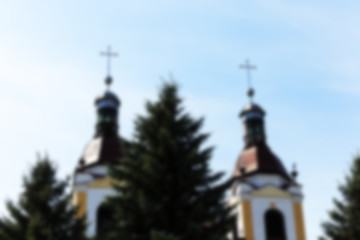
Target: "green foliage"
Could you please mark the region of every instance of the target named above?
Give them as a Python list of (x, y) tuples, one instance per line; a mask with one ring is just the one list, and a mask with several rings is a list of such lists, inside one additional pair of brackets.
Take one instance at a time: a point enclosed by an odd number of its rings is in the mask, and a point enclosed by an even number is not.
[(232, 181), (220, 182), (223, 173), (212, 173), (209, 168), (209, 163), (213, 149), (202, 147), (209, 135), (198, 132), (203, 124), (203, 119), (194, 120), (189, 114), (185, 113), (177, 93), (177, 86), (167, 82), (162, 88), (157, 102), (146, 104), (146, 115), (138, 117), (136, 121), (135, 138), (127, 155), (120, 167), (111, 170), (112, 177), (122, 184), (116, 185), (117, 195), (110, 198), (108, 203), (113, 209), (113, 217), (108, 224), (109, 239), (150, 240), (223, 240), (233, 225), (234, 218), (230, 215), (231, 209), (224, 205), (225, 193)]
[(346, 240), (360, 240), (360, 155), (354, 159), (354, 160), (349, 173), (345, 178), (345, 183), (339, 186), (339, 190), (342, 196), (342, 200), (334, 199), (334, 204), (335, 206), (333, 210), (329, 212), (329, 216), (330, 220), (322, 224), (323, 229), (327, 238), (323, 237), (319, 239)]
[(179, 240), (179, 238), (172, 235), (167, 235), (157, 231), (152, 231), (151, 234), (151, 240)]
[(23, 184), (24, 191), (20, 196), (18, 203), (7, 202), (7, 208), (9, 213), (9, 217), (0, 218), (0, 239), (3, 240), (83, 240), (87, 239), (84, 235), (86, 226), (83, 219), (76, 219), (76, 209), (70, 205), (70, 195), (65, 193), (68, 181), (60, 181), (56, 179), (56, 169), (53, 164), (46, 158), (44, 159), (39, 159), (35, 165), (31, 170), (29, 175), (24, 177)]

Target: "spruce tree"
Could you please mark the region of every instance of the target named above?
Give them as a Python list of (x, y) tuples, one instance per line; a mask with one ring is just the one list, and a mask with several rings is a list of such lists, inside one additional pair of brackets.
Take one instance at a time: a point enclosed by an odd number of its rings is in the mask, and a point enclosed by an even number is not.
[(221, 181), (223, 173), (213, 173), (208, 166), (213, 150), (212, 148), (203, 146), (209, 135), (199, 132), (203, 124), (203, 119), (193, 119), (189, 114), (184, 112), (182, 101), (179, 97), (176, 83), (165, 83), (160, 91), (159, 98), (156, 102), (147, 102), (146, 107), (146, 115), (138, 117), (135, 123), (135, 130), (134, 139), (129, 149), (126, 157), (118, 168), (111, 169), (111, 175), (119, 183), (115, 185), (117, 194), (109, 199), (108, 204), (113, 208), (113, 217), (108, 224), (109, 239), (146, 240), (165, 239), (188, 240), (219, 240), (226, 239), (226, 235), (233, 226), (233, 218), (230, 213), (231, 209), (224, 204), (225, 193), (231, 184), (231, 180)]
[(86, 226), (83, 218), (76, 218), (77, 209), (70, 205), (70, 194), (66, 193), (66, 188), (69, 182), (56, 179), (56, 169), (53, 163), (47, 157), (43, 159), (38, 159), (37, 163), (31, 169), (29, 175), (24, 177), (23, 182), (23, 186), (24, 190), (16, 204), (11, 201), (7, 202), (7, 209), (9, 213), (9, 217), (4, 217), (0, 218), (0, 239), (5, 240), (85, 240), (85, 230)]
[(351, 167), (350, 172), (345, 178), (345, 183), (339, 186), (339, 190), (342, 196), (342, 200), (334, 199), (333, 201), (335, 206), (333, 210), (329, 212), (329, 218), (331, 219), (321, 225), (323, 228), (325, 237), (321, 237), (320, 239), (343, 240), (360, 240), (360, 156), (357, 156), (354, 160)]
[(179, 238), (172, 235), (168, 235), (161, 233), (163, 232), (154, 231), (152, 232), (151, 233), (151, 240), (179, 240)]

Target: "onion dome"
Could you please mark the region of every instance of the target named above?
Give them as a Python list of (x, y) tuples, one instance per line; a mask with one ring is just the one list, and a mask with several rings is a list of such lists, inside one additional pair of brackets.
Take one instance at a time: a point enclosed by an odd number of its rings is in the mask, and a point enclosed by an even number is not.
[(265, 135), (264, 122), (265, 112), (260, 106), (252, 102), (245, 106), (245, 107), (239, 114), (240, 118), (242, 118), (244, 124), (245, 130), (244, 138), (246, 147), (249, 147), (258, 143), (263, 143), (265, 140)]
[(98, 109), (101, 108), (111, 108), (118, 109), (120, 105), (120, 101), (116, 94), (111, 92), (112, 91), (107, 90), (95, 100), (95, 105)]
[(250, 102), (250, 103), (246, 105), (242, 111), (241, 111), (239, 115), (240, 117), (244, 117), (248, 118), (255, 117), (254, 115), (258, 114), (257, 117), (261, 118), (263, 118), (264, 117), (266, 113), (265, 112), (259, 105), (252, 102)]
[(95, 104), (97, 111), (97, 127), (96, 136), (107, 135), (105, 136), (113, 135), (117, 135), (118, 123), (118, 110), (120, 106), (120, 101), (116, 94), (113, 93), (108, 90), (107, 90), (95, 100)]
[(244, 138), (245, 146), (237, 161), (234, 172), (234, 176), (251, 175), (256, 173), (273, 174), (278, 174), (289, 180), (291, 179), (279, 158), (273, 153), (266, 143), (265, 122), (265, 111), (259, 105), (252, 102), (246, 105), (239, 115), (243, 122), (244, 128)]
[(240, 65), (240, 68), (247, 70), (247, 74), (249, 87), (247, 93), (250, 103), (245, 106), (238, 116), (243, 120), (244, 130), (244, 139), (245, 147), (238, 158), (235, 166), (234, 175), (236, 177), (246, 177), (246, 176), (258, 173), (269, 174), (276, 174), (282, 176), (286, 179), (291, 181), (290, 177), (279, 158), (273, 153), (266, 143), (265, 120), (266, 113), (259, 105), (254, 103), (253, 99), (255, 92), (251, 85), (250, 71), (256, 69), (256, 66), (251, 65), (247, 59), (244, 65)]
[(286, 180), (292, 180), (283, 165), (281, 161), (271, 150), (266, 144), (258, 144), (260, 145), (255, 145), (243, 150), (239, 157), (238, 156), (237, 162), (235, 167), (234, 176), (240, 176), (245, 174), (245, 176), (250, 175), (257, 173), (270, 174), (275, 174), (283, 176)]
[[(123, 155), (122, 144), (121, 138), (118, 134), (118, 114), (121, 103), (117, 95), (108, 89), (105, 92), (95, 99), (95, 103), (97, 119), (96, 130), (94, 137), (87, 145), (81, 158), (80, 159), (77, 171), (80, 172), (93, 166), (100, 165), (117, 164)], [(111, 77), (107, 77), (105, 81), (109, 88), (112, 81)]]

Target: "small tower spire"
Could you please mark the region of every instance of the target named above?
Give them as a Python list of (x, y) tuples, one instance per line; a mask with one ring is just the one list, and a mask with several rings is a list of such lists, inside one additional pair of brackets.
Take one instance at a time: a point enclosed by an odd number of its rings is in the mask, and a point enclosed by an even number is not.
[(256, 70), (256, 65), (251, 65), (250, 60), (246, 59), (244, 64), (242, 64), (238, 67), (247, 71), (248, 91), (248, 96), (250, 99), (250, 103), (241, 111), (240, 116), (243, 120), (245, 129), (245, 136), (244, 136), (246, 147), (250, 147), (256, 145), (265, 143), (265, 134), (264, 123), (265, 111), (258, 105), (253, 102), (254, 90), (252, 87), (251, 78), (251, 70)]
[(105, 80), (105, 84), (106, 84), (108, 89), (109, 89), (111, 84), (113, 80), (112, 81), (111, 70), (111, 59), (112, 57), (116, 57), (119, 55), (115, 52), (112, 52), (111, 47), (112, 46), (108, 46), (108, 47), (107, 51), (103, 52), (100, 52), (100, 55), (106, 57), (107, 57), (107, 76)]
[(245, 62), (245, 64), (241, 64), (239, 67), (241, 68), (239, 69), (245, 69), (247, 72), (248, 87), (248, 91), (247, 94), (250, 99), (250, 102), (252, 102), (252, 99), (255, 93), (254, 89), (252, 88), (251, 75), (251, 70), (256, 70), (256, 66), (250, 64), (250, 60), (246, 59)]
[(294, 181), (295, 181), (297, 176), (298, 176), (298, 172), (296, 163), (294, 163), (293, 166), (293, 170), (291, 171), (291, 175)]
[(96, 136), (100, 137), (101, 136), (117, 136), (118, 123), (117, 123), (120, 104), (120, 100), (115, 93), (110, 91), (110, 87), (112, 83), (111, 68), (111, 61), (113, 57), (117, 57), (118, 55), (117, 53), (112, 51), (111, 46), (108, 46), (107, 50), (99, 53), (100, 55), (107, 58), (107, 76), (105, 79), (105, 83), (107, 86), (107, 90), (99, 97), (95, 100), (95, 104), (97, 109), (97, 119), (98, 117)]

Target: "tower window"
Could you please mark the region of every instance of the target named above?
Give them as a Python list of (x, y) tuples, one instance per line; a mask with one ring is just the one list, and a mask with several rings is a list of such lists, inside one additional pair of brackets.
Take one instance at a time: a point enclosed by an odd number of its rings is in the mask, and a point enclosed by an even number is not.
[(100, 109), (98, 113), (98, 122), (101, 123), (107, 123), (116, 122), (117, 114), (116, 110), (109, 108), (102, 108), (104, 109)]
[(262, 131), (261, 132), (261, 127), (258, 123), (258, 125), (256, 125), (256, 133), (261, 133)]
[(266, 236), (266, 240), (286, 240), (285, 229), (284, 220), (283, 216), (280, 211), (279, 211), (275, 209), (270, 209), (272, 210), (268, 210), (265, 214), (265, 218)]
[(110, 220), (112, 211), (111, 210), (108, 205), (103, 204), (98, 208), (97, 217), (97, 224), (96, 228), (97, 234), (97, 239), (100, 240), (105, 238), (106, 234), (107, 226), (107, 222)]
[(236, 215), (233, 227), (232, 236), (232, 240), (237, 240), (239, 238), (237, 226), (238, 222), (238, 218)]

